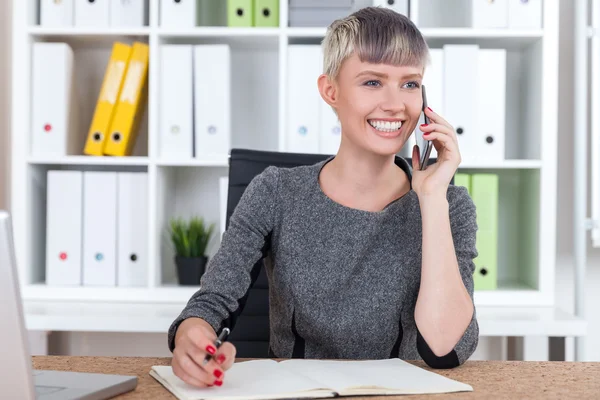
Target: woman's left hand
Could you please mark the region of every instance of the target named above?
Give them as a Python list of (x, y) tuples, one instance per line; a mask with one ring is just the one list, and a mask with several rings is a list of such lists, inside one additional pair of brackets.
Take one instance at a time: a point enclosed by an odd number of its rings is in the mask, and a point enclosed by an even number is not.
[(419, 170), (419, 160), (418, 147), (414, 145), (412, 157), (413, 171), (412, 183), (413, 189), (419, 197), (433, 195), (441, 195), (446, 196), (447, 189), (461, 161), (461, 157), (458, 146), (458, 140), (454, 128), (444, 119), (429, 108), (424, 111), (430, 120), (430, 124), (420, 126), (424, 140), (432, 141), (437, 153), (437, 159), (435, 163), (427, 166), (425, 170)]

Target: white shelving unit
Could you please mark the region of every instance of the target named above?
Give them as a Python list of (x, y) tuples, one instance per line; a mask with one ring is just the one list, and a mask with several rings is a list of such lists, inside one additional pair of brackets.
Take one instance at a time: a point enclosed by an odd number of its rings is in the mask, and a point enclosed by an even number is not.
[[(22, 293), (28, 307), (27, 322), (31, 329), (62, 330), (135, 330), (145, 332), (164, 331), (197, 288), (176, 286), (172, 254), (165, 244), (163, 232), (169, 217), (199, 214), (218, 225), (218, 178), (228, 174), (228, 158), (167, 160), (159, 158), (158, 111), (161, 107), (159, 47), (162, 43), (226, 43), (232, 47), (232, 147), (285, 151), (287, 76), (287, 48), (292, 43), (320, 43), (326, 28), (287, 28), (287, 0), (280, 0), (280, 28), (196, 27), (192, 29), (162, 28), (159, 23), (160, 0), (149, 0), (149, 19), (146, 26), (134, 28), (47, 28), (39, 25), (37, 0), (15, 1), (13, 9), (12, 211)], [(499, 289), (495, 291), (477, 291), (475, 295), (483, 336), (536, 335), (576, 336), (585, 334), (586, 323), (554, 310), (556, 223), (558, 56), (559, 4), (554, 1), (544, 1), (542, 29), (522, 30), (498, 29), (471, 29), (460, 20), (442, 24), (430, 16), (433, 10), (445, 16), (444, 7), (452, 6), (445, 0), (411, 0), (411, 17), (421, 29), (433, 49), (448, 43), (478, 44), (484, 48), (507, 48), (507, 86), (506, 161), (460, 165), (460, 172), (492, 171), (500, 175)], [(52, 169), (147, 171), (149, 178), (149, 229), (147, 233), (149, 255), (147, 288), (48, 287), (44, 284), (45, 208), (45, 173)], [(147, 42), (150, 47), (148, 110), (133, 157), (92, 157), (76, 154), (57, 159), (41, 159), (30, 156), (30, 99), (31, 44), (40, 41), (65, 41), (74, 48), (81, 110), (81, 136), (86, 136), (112, 43), (118, 40)], [(452, 0), (452, 4), (470, 4), (470, 0)], [(219, 244), (215, 241), (211, 247), (211, 256)], [(429, 10), (420, 18), (419, 10)]]

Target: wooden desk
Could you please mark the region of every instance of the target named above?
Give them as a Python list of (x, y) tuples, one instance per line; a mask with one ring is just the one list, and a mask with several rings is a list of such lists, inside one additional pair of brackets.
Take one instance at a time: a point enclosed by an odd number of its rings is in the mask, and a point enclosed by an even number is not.
[[(380, 400), (428, 398), (510, 399), (522, 398), (533, 399), (561, 398), (590, 399), (600, 399), (600, 363), (545, 362), (497, 361), (468, 361), (463, 366), (449, 370), (435, 370), (434, 372), (471, 385), (475, 391), (440, 395), (367, 397), (363, 398), (369, 400)], [(137, 375), (139, 379), (137, 389), (118, 398), (120, 399), (175, 399), (173, 395), (148, 374), (152, 365), (170, 365), (170, 358), (89, 357), (55, 356), (33, 356), (33, 365), (34, 369), (45, 369)], [(415, 365), (428, 369), (422, 361), (410, 361)], [(351, 400), (359, 400), (361, 397), (352, 397)]]

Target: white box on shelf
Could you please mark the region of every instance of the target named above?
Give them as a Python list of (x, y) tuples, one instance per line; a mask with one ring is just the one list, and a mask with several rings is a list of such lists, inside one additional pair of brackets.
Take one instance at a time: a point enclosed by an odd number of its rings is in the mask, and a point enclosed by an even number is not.
[(118, 172), (117, 177), (117, 193), (118, 197), (117, 208), (117, 286), (127, 287), (138, 286), (147, 286), (148, 280), (148, 174), (144, 172)]
[(196, 26), (197, 0), (160, 0), (160, 26), (164, 28), (171, 28), (184, 29)]
[(40, 0), (40, 25), (47, 27), (61, 27), (72, 26), (74, 23), (74, 0), (64, 0), (60, 1), (52, 0)]
[(476, 121), (476, 150), (473, 155), (480, 161), (504, 161), (505, 154), (506, 80), (506, 49), (479, 49), (478, 62), (477, 91), (477, 110), (474, 114)]
[(486, 0), (471, 0), (472, 20), (472, 28), (506, 28), (508, 25), (508, 0), (496, 0), (492, 1)]
[(321, 98), (320, 100), (319, 121), (319, 152), (325, 154), (336, 154), (341, 144), (341, 124), (338, 117), (330, 105)]
[(117, 172), (93, 171), (84, 171), (83, 178), (83, 284), (87, 286), (116, 286), (117, 258), (116, 254), (117, 228)]
[(67, 43), (55, 43), (39, 42), (33, 44), (32, 61), (32, 83), (31, 141), (32, 145), (31, 150), (32, 155), (58, 157), (80, 151), (78, 147), (78, 141), (74, 138), (77, 120), (77, 109), (74, 100), (74, 93), (75, 89), (73, 68), (74, 56), (72, 48)]
[[(231, 56), (229, 45), (223, 44), (215, 44), (211, 45), (194, 45), (194, 135), (194, 157), (202, 159), (225, 158), (229, 153), (231, 142)], [(215, 88), (215, 82), (218, 82), (218, 88)]]
[(46, 228), (46, 284), (50, 286), (79, 286), (82, 282), (82, 213), (83, 179), (81, 171), (67, 171), (49, 170), (47, 174)]
[(110, 7), (110, 25), (116, 27), (140, 27), (145, 25), (145, 23), (147, 12), (147, 4), (146, 0), (111, 0)]
[(476, 122), (474, 112), (476, 108), (478, 60), (479, 45), (454, 45), (444, 45), (444, 107), (445, 119), (454, 127), (457, 134), (462, 159), (466, 162), (476, 155)]
[(86, 27), (108, 27), (110, 24), (110, 0), (97, 0), (93, 1), (85, 0), (75, 0), (75, 15), (74, 13), (75, 26)]
[(319, 153), (319, 135), (320, 123), (319, 119), (320, 103), (323, 101), (319, 93), (317, 85), (317, 79), (321, 72), (321, 47), (317, 45), (290, 45), (287, 50), (288, 64), (287, 95), (287, 125), (286, 150), (292, 152)]
[(542, 26), (542, 0), (529, 0), (525, 1), (521, 0), (508, 0), (509, 4), (508, 9), (508, 26), (512, 29), (540, 29)]
[(375, 6), (387, 8), (391, 9), (405, 16), (409, 16), (409, 4), (410, 0), (373, 0), (373, 5)]
[(194, 113), (193, 97), (194, 93), (193, 72), (193, 45), (164, 44), (160, 46), (160, 90), (159, 99), (160, 103), (159, 112), (159, 158), (164, 159), (175, 159), (179, 160), (192, 159), (194, 151), (193, 145), (194, 129), (193, 123)]

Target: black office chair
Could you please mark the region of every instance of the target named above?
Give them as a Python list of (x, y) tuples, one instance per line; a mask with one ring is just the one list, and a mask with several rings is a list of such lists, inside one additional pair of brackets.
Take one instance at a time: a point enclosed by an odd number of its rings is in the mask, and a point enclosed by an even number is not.
[[(252, 277), (251, 287), (245, 298), (240, 300), (240, 307), (236, 315), (232, 316), (231, 323), (233, 327), (231, 334), (228, 340), (236, 346), (238, 358), (269, 358), (269, 340), (270, 332), (269, 309), (269, 290), (268, 281), (263, 264), (264, 257), (257, 264), (253, 270), (257, 272)], [(226, 227), (229, 227), (229, 220), (233, 212), (246, 188), (253, 178), (270, 166), (287, 167), (293, 167), (305, 165), (311, 165), (326, 159), (331, 155), (319, 154), (288, 153), (242, 149), (231, 149), (229, 161), (229, 176), (226, 221)], [(269, 242), (262, 251), (265, 257), (269, 257)], [(429, 160), (429, 164), (433, 164), (437, 160), (433, 158)], [(405, 158), (412, 165), (411, 158)]]

